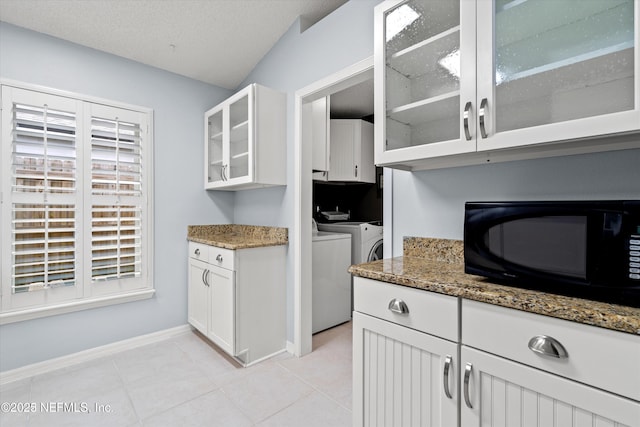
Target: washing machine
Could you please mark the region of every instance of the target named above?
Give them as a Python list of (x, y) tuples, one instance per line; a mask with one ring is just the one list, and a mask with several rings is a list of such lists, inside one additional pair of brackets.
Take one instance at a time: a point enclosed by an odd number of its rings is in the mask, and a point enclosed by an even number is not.
[(351, 264), (356, 264), (378, 260), (383, 258), (383, 227), (379, 221), (367, 222), (349, 222), (321, 223), (317, 223), (318, 231), (342, 233), (349, 233), (352, 237)]
[(340, 233), (317, 231), (312, 234), (312, 334), (351, 320), (352, 301), (351, 276), (347, 271), (350, 265), (351, 243), (352, 236), (348, 233)]

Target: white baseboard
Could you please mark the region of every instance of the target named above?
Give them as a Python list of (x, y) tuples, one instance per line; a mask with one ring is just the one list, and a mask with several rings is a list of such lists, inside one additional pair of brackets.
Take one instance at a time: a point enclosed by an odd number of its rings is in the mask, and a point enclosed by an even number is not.
[(18, 368), (11, 370), (0, 372), (0, 385), (3, 385), (58, 369), (93, 360), (127, 350), (157, 342), (187, 333), (192, 330), (190, 325), (186, 324), (180, 326), (120, 341), (52, 359)]
[(294, 343), (290, 341), (286, 341), (286, 351), (291, 354), (295, 356), (295, 347)]

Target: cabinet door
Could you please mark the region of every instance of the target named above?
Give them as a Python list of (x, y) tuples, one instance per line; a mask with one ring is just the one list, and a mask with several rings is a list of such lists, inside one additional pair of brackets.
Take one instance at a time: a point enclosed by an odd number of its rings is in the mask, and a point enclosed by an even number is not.
[(206, 137), (205, 146), (205, 187), (213, 183), (218, 183), (224, 180), (223, 170), (225, 165), (224, 160), (224, 138), (223, 127), (224, 108), (220, 108), (209, 112), (205, 115), (205, 133)]
[(357, 179), (357, 172), (356, 153), (360, 146), (359, 142), (361, 135), (360, 129), (357, 125), (358, 120), (330, 120), (330, 166), (328, 176), (329, 181), (353, 181)]
[(229, 149), (228, 154), (227, 168), (225, 172), (226, 177), (230, 185), (236, 184), (242, 182), (250, 182), (253, 178), (253, 158), (254, 152), (253, 148), (254, 106), (253, 86), (250, 86), (233, 96), (229, 101), (229, 138), (228, 145)]
[[(527, 426), (550, 427), (581, 427), (604, 426), (628, 427), (640, 425), (640, 403), (611, 394), (585, 385), (476, 350), (462, 346), (461, 354), (460, 375), (462, 385), (461, 408), (461, 424), (466, 427), (478, 426), (487, 427), (523, 427)], [(464, 383), (469, 369), (468, 386)]]
[(213, 266), (211, 266), (207, 276), (207, 282), (210, 287), (210, 307), (209, 328), (208, 337), (228, 354), (235, 355), (235, 317), (236, 309), (235, 286), (235, 279), (233, 271)]
[(310, 116), (310, 120), (309, 125), (305, 127), (311, 131), (310, 137), (312, 145), (312, 169), (314, 172), (319, 171), (329, 171), (329, 149), (330, 145), (329, 134), (329, 127), (330, 97), (326, 96), (311, 103)]
[(354, 312), (353, 319), (354, 370), (353, 403), (354, 426), (458, 426), (458, 392), (456, 376), (458, 347), (454, 343), (405, 327), (356, 312)]
[(207, 335), (208, 331), (209, 299), (209, 287), (206, 282), (208, 271), (208, 264), (202, 261), (191, 259), (189, 261), (188, 286), (188, 322), (203, 334)]
[(374, 81), (376, 96), (375, 112), (376, 116), (376, 164), (381, 165), (423, 158), (476, 151), (474, 122), (473, 118), (475, 94), (475, 2), (454, 0), (445, 1), (419, 0), (399, 1), (391, 0), (376, 6), (375, 13)]
[(640, 91), (637, 66), (640, 62), (638, 24), (640, 2), (636, 0), (597, 0), (581, 3), (574, 0), (526, 1), (497, 0), (478, 2), (478, 105), (485, 104), (485, 112), (479, 125), (478, 150), (488, 150), (636, 130), (640, 128)]

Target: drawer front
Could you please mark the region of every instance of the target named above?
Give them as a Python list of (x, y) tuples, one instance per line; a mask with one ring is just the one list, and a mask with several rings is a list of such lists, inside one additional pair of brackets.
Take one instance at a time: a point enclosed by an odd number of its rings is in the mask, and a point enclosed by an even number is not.
[(354, 277), (354, 310), (372, 316), (453, 341), (458, 341), (458, 298), (403, 286), (358, 277)]
[[(640, 336), (605, 329), (569, 321), (468, 300), (462, 300), (462, 345), (472, 347), (587, 384), (639, 401), (640, 397)], [(537, 352), (530, 348), (530, 341), (537, 337), (539, 351), (553, 352), (551, 347), (558, 348), (558, 342), (566, 352), (566, 357), (556, 357)], [(531, 346), (537, 348), (532, 341)]]
[(235, 251), (223, 248), (213, 246), (209, 246), (209, 263), (216, 266), (229, 270), (234, 270), (235, 262)]
[(189, 257), (193, 259), (198, 259), (208, 263), (209, 255), (209, 246), (202, 244), (193, 242), (189, 242)]

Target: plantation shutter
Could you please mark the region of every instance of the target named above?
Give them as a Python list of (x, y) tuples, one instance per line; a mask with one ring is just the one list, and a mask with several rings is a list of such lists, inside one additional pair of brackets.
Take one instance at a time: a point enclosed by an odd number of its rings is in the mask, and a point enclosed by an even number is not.
[(16, 298), (16, 305), (21, 306), (64, 300), (77, 297), (76, 287), (79, 272), (77, 239), (79, 232), (79, 222), (77, 196), (77, 137), (78, 133), (77, 110), (78, 104), (73, 100), (13, 89), (13, 93), (3, 90), (3, 100), (10, 98), (3, 106), (3, 114), (8, 114), (9, 134), (3, 133), (3, 153), (10, 162), (10, 175), (5, 175), (8, 180), (9, 208), (10, 226), (7, 235), (10, 239), (10, 270), (11, 292)]
[(91, 279), (93, 284), (103, 284), (110, 281), (121, 284), (130, 279), (139, 279), (143, 273), (143, 245), (142, 232), (145, 219), (145, 198), (143, 194), (143, 161), (146, 154), (143, 150), (144, 118), (139, 114), (107, 107), (92, 107), (91, 124), (91, 202), (90, 206), (91, 218)]
[(65, 95), (53, 94), (2, 84), (0, 167), (0, 187), (2, 198), (0, 206), (0, 320), (40, 317), (49, 313), (73, 311), (85, 307), (115, 303), (119, 301), (140, 299), (152, 294), (153, 288), (149, 273), (151, 257), (148, 249), (152, 231), (150, 216), (151, 141), (149, 128), (153, 112), (137, 107), (115, 106)]

